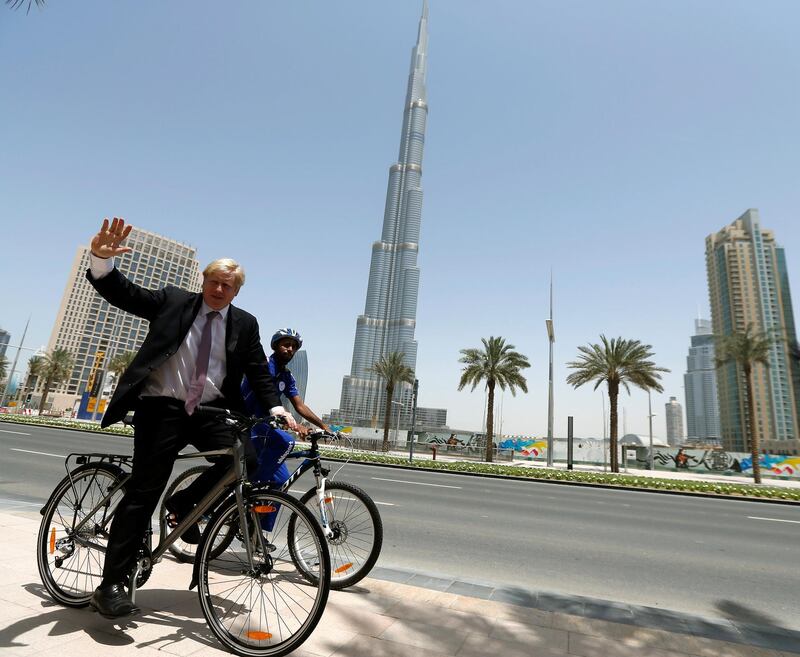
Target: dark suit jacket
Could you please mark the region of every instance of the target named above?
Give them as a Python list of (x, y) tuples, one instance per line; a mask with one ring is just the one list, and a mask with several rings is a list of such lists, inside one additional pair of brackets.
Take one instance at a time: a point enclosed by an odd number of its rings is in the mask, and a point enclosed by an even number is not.
[[(128, 411), (135, 408), (145, 381), (149, 374), (160, 366), (178, 350), (201, 307), (202, 294), (193, 293), (171, 286), (158, 290), (148, 290), (128, 280), (115, 268), (110, 274), (95, 280), (87, 269), (86, 277), (101, 296), (114, 306), (148, 320), (150, 324), (148, 335), (133, 361), (121, 377), (101, 423), (103, 427), (122, 420)], [(220, 389), (230, 409), (244, 410), (240, 386), (242, 378), (245, 373), (264, 409), (281, 405), (268, 369), (266, 356), (261, 344), (257, 320), (250, 314), (231, 305), (227, 317), (226, 342), (226, 375)]]

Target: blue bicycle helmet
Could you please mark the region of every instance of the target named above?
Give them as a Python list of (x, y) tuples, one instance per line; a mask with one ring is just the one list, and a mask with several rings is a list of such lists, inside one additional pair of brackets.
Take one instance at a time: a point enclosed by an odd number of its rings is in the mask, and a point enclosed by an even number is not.
[(296, 330), (289, 328), (283, 328), (275, 332), (271, 339), (270, 346), (274, 350), (277, 342), (285, 338), (293, 338), (297, 343), (297, 349), (301, 348), (303, 343), (301, 335)]

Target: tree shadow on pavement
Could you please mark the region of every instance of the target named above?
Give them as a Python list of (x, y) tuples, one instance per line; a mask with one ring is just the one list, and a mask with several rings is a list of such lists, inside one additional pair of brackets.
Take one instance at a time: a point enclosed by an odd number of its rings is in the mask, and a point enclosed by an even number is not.
[(716, 607), (728, 620), (762, 626), (780, 630), (785, 630), (776, 619), (766, 614), (759, 610), (754, 609), (735, 601), (729, 600), (720, 600), (715, 603)]

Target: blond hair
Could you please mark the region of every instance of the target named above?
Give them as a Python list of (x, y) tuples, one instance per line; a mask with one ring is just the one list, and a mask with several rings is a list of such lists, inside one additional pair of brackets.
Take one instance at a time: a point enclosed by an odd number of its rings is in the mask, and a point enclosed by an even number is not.
[(204, 279), (212, 273), (223, 272), (233, 275), (237, 290), (243, 286), (245, 281), (245, 273), (241, 266), (235, 260), (228, 258), (222, 258), (212, 262), (202, 271)]

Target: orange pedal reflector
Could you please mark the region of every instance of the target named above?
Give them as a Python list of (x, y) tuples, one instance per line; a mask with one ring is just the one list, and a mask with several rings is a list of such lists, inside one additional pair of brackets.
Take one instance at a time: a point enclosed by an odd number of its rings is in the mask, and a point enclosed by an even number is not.
[(348, 570), (352, 568), (354, 564), (350, 563), (347, 563), (335, 569), (334, 573), (339, 574)]
[(272, 634), (267, 632), (257, 631), (247, 631), (247, 637), (254, 640), (267, 640), (272, 638)]
[(50, 554), (54, 554), (55, 548), (56, 531), (55, 526), (51, 528), (49, 543), (49, 548)]
[(256, 513), (272, 513), (276, 511), (276, 507), (272, 505), (260, 505), (252, 507)]

